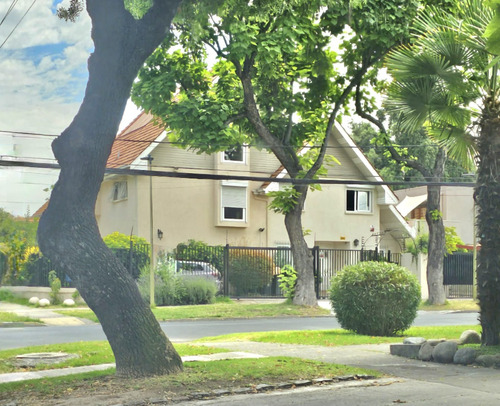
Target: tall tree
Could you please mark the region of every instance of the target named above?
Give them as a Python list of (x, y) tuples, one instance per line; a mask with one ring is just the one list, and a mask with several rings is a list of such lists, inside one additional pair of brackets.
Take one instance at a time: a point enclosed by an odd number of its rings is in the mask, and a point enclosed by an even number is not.
[[(69, 275), (84, 299), (99, 319), (115, 355), (117, 374), (126, 377), (135, 377), (178, 372), (182, 370), (181, 359), (161, 329), (148, 306), (141, 297), (135, 282), (118, 260), (105, 245), (100, 236), (94, 213), (96, 198), (103, 178), (107, 160), (134, 80), (140, 67), (165, 37), (180, 0), (156, 0), (146, 11), (134, 9), (135, 19), (126, 7), (137, 2), (131, 0), (86, 0), (86, 9), (92, 20), (92, 35), (94, 50), (88, 61), (89, 79), (81, 107), (70, 125), (53, 143), (54, 154), (61, 167), (60, 176), (52, 192), (49, 205), (40, 221), (38, 232), (40, 248), (57, 268)], [(70, 11), (68, 17), (74, 16), (75, 10)], [(80, 6), (78, 1), (72, 1), (72, 5)]]
[[(423, 144), (418, 147), (417, 154), (413, 154), (414, 148), (397, 145), (397, 140), (401, 138), (401, 133), (405, 133), (400, 127), (398, 122), (391, 126), (391, 131), (387, 131), (382, 120), (371, 115), (364, 111), (358, 98), (356, 105), (358, 114), (378, 127), (380, 131), (375, 142), (385, 147), (393, 161), (399, 166), (403, 166), (421, 175), (427, 182), (438, 183), (444, 180), (447, 158), (447, 154), (444, 148), (432, 143), (432, 141), (424, 139)], [(427, 185), (427, 202), (426, 221), (429, 230), (427, 272), (428, 302), (432, 304), (444, 304), (446, 300), (444, 285), (443, 262), (446, 254), (445, 237), (445, 229), (441, 211), (441, 187), (437, 185)], [(417, 129), (411, 134), (418, 134), (422, 129)], [(417, 143), (415, 135), (412, 141), (413, 146)], [(470, 160), (463, 164), (470, 167)], [(432, 152), (428, 151), (428, 147), (434, 147)], [(425, 146), (427, 150), (420, 148)]]
[[(346, 108), (355, 88), (375, 79), (379, 60), (393, 46), (407, 36), (408, 25), (419, 4), (417, 0), (323, 1), (228, 0), (220, 1), (208, 0), (194, 7), (185, 2), (186, 8), (178, 15), (175, 27), (179, 34), (176, 38), (172, 36), (156, 51), (140, 74), (133, 92), (134, 101), (166, 123), (186, 146), (205, 152), (221, 151), (235, 144), (249, 144), (269, 149), (281, 163), (293, 181), (292, 186), (274, 197), (273, 208), (283, 213), (298, 276), (294, 300), (298, 305), (316, 305), (312, 257), (303, 235), (301, 216), (309, 186), (297, 181), (301, 179), (314, 179), (319, 176), (325, 160), (329, 137), (340, 114)], [(212, 68), (208, 68), (206, 48), (210, 48), (217, 61)], [(340, 43), (340, 50), (333, 49)], [(306, 145), (315, 148), (304, 149)]]
[[(499, 61), (497, 57), (488, 53), (484, 33), (494, 13), (480, 0), (456, 1), (452, 14), (434, 7), (416, 21), (416, 35), (413, 45), (392, 55), (392, 73), (397, 80), (394, 94), (403, 96), (395, 99), (393, 106), (405, 115), (409, 126), (419, 125), (425, 122), (442, 125), (431, 127), (431, 134), (438, 142), (461, 155), (469, 153), (470, 144), (477, 143), (478, 157), (477, 183), (475, 194), (478, 210), (477, 224), (481, 247), (478, 257), (477, 280), (483, 345), (497, 345), (500, 341), (500, 241), (498, 237), (500, 218), (497, 207), (500, 190), (500, 100), (498, 78)], [(474, 125), (478, 137), (463, 136), (466, 128)]]

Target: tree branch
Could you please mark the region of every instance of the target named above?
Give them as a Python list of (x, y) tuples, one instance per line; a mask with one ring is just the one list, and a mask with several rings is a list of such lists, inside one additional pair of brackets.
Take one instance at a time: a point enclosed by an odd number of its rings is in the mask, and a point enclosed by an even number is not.
[(363, 109), (361, 105), (361, 90), (359, 84), (356, 88), (356, 96), (355, 100), (356, 112), (359, 116), (375, 125), (384, 136), (385, 141), (384, 144), (388, 149), (391, 155), (392, 159), (399, 163), (414, 169), (421, 173), (425, 177), (427, 178), (431, 176), (430, 172), (421, 164), (417, 161), (413, 159), (410, 159), (401, 155), (392, 144), (388, 143), (389, 137), (385, 127), (382, 121), (374, 117), (365, 111)]

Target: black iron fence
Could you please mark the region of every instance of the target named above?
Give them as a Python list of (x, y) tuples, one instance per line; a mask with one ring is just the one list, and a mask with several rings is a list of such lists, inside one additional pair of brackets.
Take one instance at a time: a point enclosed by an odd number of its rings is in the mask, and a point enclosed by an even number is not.
[(471, 298), (473, 295), (473, 252), (468, 252), (466, 253), (455, 253), (447, 255), (444, 259), (443, 268), (443, 282), (445, 286), (447, 297), (452, 298)]
[[(287, 265), (293, 266), (293, 259), (290, 247), (235, 247), (227, 245), (212, 247), (203, 246), (199, 248), (186, 246), (176, 250), (175, 259), (210, 263), (219, 270), (223, 283), (223, 291), (225, 295), (236, 297), (282, 297), (283, 295), (279, 286), (279, 276), (283, 267)], [(316, 290), (318, 298), (327, 298), (331, 280), (343, 267), (363, 261), (384, 261), (400, 263), (400, 254), (375, 250), (347, 250), (325, 249), (315, 247), (310, 250), (313, 256)]]
[[(285, 264), (293, 266), (292, 253), (290, 247), (235, 247), (227, 245), (225, 246), (203, 246), (197, 247), (181, 246), (175, 251), (174, 259), (182, 261), (192, 261), (211, 264), (218, 270), (221, 276), (224, 295), (235, 297), (283, 297), (279, 284), (279, 276)], [(343, 268), (348, 265), (353, 265), (362, 261), (384, 261), (400, 263), (400, 254), (375, 250), (352, 250), (322, 249), (314, 246), (311, 250), (313, 258), (317, 298), (327, 298), (332, 278)], [(149, 246), (140, 246), (136, 245), (129, 249), (111, 249), (134, 277), (138, 277), (142, 268), (149, 266)], [(30, 263), (28, 273), (32, 276), (26, 284), (30, 286), (49, 286), (48, 275), (53, 267), (48, 259), (43, 257)], [(68, 276), (55, 270), (64, 287), (72, 287), (72, 281)]]

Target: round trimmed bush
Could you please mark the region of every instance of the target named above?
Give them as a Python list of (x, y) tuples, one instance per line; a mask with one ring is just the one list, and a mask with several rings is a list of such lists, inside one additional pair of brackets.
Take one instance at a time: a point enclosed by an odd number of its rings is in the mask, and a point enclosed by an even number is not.
[(421, 299), (420, 287), (416, 277), (404, 268), (396, 264), (369, 261), (346, 267), (332, 280), (330, 294), (330, 301), (342, 328), (353, 331), (359, 334), (378, 336), (392, 336), (404, 331), (410, 327), (417, 314), (417, 309)]

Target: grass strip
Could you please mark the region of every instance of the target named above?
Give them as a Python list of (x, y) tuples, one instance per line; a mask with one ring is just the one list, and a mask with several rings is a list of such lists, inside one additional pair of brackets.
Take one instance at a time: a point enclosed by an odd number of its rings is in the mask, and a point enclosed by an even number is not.
[(406, 337), (418, 336), (428, 339), (458, 339), (463, 331), (470, 329), (480, 332), (480, 326), (477, 325), (473, 326), (468, 325), (466, 326), (449, 326), (427, 327), (413, 327), (406, 331), (404, 335), (392, 337), (385, 337), (361, 335), (343, 329), (323, 330), (304, 330), (272, 332), (242, 333), (237, 333), (212, 337), (207, 337), (195, 341), (198, 342), (249, 341), (288, 344), (296, 344), (326, 346), (340, 346), (369, 344), (400, 343)]
[[(317, 307), (298, 306), (286, 303), (272, 304), (243, 304), (234, 303), (219, 303), (204, 305), (176, 306), (158, 307), (152, 310), (157, 320), (162, 321), (186, 319), (214, 319), (237, 318), (274, 317), (291, 316), (310, 317), (331, 315), (329, 310)], [(74, 309), (72, 310), (57, 310), (58, 313), (68, 316), (83, 318), (96, 322), (99, 322), (94, 313), (89, 309)]]
[[(0, 351), (0, 373), (22, 372), (32, 370), (42, 370), (103, 364), (116, 362), (110, 346), (107, 341), (92, 341), (90, 342), (85, 342), (45, 345), (29, 347)], [(61, 352), (73, 354), (77, 354), (79, 358), (73, 358), (57, 364), (40, 364), (35, 367), (23, 368), (16, 365), (14, 361), (17, 355), (42, 352)], [(216, 353), (227, 352), (227, 350), (187, 344), (174, 343), (174, 346), (181, 356), (198, 355), (203, 355)]]
[(15, 323), (19, 322), (24, 323), (43, 323), (38, 319), (36, 319), (25, 316), (19, 316), (13, 313), (7, 312), (0, 312), (0, 323)]
[(90, 395), (95, 399), (101, 395), (111, 394), (115, 396), (126, 395), (129, 401), (133, 395), (146, 402), (150, 394), (154, 393), (157, 399), (160, 392), (169, 399), (178, 396), (185, 396), (194, 392), (206, 392), (219, 389), (234, 389), (240, 387), (252, 387), (262, 383), (271, 384), (324, 377), (331, 378), (348, 375), (361, 375), (382, 376), (379, 372), (365, 369), (286, 357), (270, 357), (258, 359), (243, 359), (203, 362), (194, 362), (185, 364), (184, 372), (178, 374), (144, 379), (121, 379), (113, 375), (113, 369), (64, 377), (18, 382), (0, 385), (0, 399), (5, 400), (17, 399), (17, 394), (22, 393), (23, 404), (44, 404), (44, 400), (72, 397), (79, 398)]

